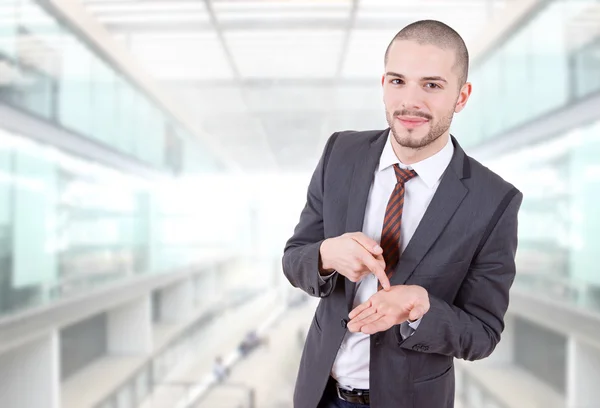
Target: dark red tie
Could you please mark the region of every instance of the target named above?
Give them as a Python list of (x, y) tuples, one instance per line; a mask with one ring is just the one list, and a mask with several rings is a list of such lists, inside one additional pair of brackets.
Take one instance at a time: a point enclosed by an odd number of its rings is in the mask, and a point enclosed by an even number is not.
[[(418, 175), (414, 170), (402, 169), (398, 164), (394, 164), (394, 169), (397, 181), (394, 189), (391, 194), (386, 208), (380, 244), (383, 250), (383, 256), (386, 266), (385, 271), (389, 279), (392, 275), (399, 260), (401, 243), (401, 228), (405, 189), (405, 183)], [(378, 291), (382, 288), (379, 282)]]

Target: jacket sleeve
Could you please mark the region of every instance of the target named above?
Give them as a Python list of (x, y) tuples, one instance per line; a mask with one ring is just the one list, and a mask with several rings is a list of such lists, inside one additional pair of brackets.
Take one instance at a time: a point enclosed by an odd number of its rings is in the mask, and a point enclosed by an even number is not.
[(515, 189), (516, 193), (509, 201), (500, 204), (497, 211), (500, 217), (493, 217), (490, 223), (497, 222), (491, 232), (472, 261), (467, 275), (452, 305), (430, 294), (430, 309), (423, 317), (417, 330), (409, 337), (403, 340), (398, 332), (397, 336), (401, 347), (421, 352), (443, 354), (467, 360), (478, 360), (490, 355), (499, 341), (504, 327), (504, 316), (508, 307), (510, 290), (516, 274), (515, 257), (517, 245), (517, 218), (523, 195)]
[(320, 257), (320, 246), (324, 239), (323, 212), (324, 176), (330, 154), (338, 134), (334, 133), (327, 142), (324, 151), (312, 176), (308, 189), (307, 200), (293, 235), (286, 244), (282, 261), (283, 272), (292, 285), (301, 289), (312, 296), (325, 297), (329, 295), (335, 286), (338, 274), (326, 279), (321, 278), (319, 273)]

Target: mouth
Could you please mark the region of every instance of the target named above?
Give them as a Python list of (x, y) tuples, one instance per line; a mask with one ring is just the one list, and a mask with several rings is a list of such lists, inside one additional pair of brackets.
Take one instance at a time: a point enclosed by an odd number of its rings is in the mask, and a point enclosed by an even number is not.
[(414, 129), (424, 125), (425, 124), (429, 122), (429, 120), (421, 117), (409, 116), (396, 116), (395, 119), (399, 121), (401, 125), (408, 129)]

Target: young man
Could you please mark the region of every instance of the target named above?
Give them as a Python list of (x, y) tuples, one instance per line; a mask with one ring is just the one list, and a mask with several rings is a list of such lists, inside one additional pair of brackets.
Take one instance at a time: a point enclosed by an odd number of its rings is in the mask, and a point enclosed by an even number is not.
[(283, 271), (292, 284), (321, 299), (306, 340), (294, 397), (295, 408), (363, 407), (390, 408), (452, 408), (454, 403), (454, 358), (473, 360), (487, 357), (499, 342), (510, 289), (515, 275), (514, 257), (517, 244), (517, 215), (523, 196), (517, 189), (467, 155), (448, 131), (454, 114), (463, 110), (471, 93), (471, 84), (467, 82), (468, 52), (460, 35), (441, 22), (426, 20), (408, 25), (393, 38), (385, 54), (385, 71), (382, 82), (388, 129), (383, 131), (341, 132), (331, 136), (309, 185), (306, 207), (283, 253)]

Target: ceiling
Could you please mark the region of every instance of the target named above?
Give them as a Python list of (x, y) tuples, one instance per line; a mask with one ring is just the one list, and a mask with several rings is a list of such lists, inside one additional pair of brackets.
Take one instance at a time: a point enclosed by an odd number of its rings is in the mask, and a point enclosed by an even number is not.
[(312, 171), (327, 137), (335, 130), (383, 128), (385, 123), (379, 83), (384, 51), (392, 37), (404, 26), (419, 19), (440, 19), (455, 28), (470, 45), (490, 21), (510, 0), (171, 0), (81, 0), (89, 12), (112, 33), (115, 39), (130, 50), (143, 68), (162, 84), (181, 105), (190, 110), (202, 128), (218, 139), (246, 172)]

